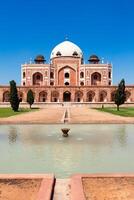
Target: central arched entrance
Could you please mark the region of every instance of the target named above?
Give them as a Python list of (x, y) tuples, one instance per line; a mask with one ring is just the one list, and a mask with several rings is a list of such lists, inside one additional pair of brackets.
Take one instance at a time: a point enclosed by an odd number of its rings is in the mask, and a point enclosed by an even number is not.
[(71, 100), (71, 93), (67, 91), (63, 93), (63, 101), (66, 102), (70, 102)]
[(60, 68), (58, 72), (58, 85), (63, 86), (68, 85), (75, 86), (76, 84), (76, 70), (73, 68), (69, 66), (65, 66), (61, 68)]

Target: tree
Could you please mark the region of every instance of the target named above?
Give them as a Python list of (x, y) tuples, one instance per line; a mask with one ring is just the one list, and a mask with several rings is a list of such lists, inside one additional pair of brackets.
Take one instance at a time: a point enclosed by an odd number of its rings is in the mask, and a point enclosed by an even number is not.
[(125, 85), (125, 81), (126, 80), (122, 79), (119, 84), (115, 94), (115, 103), (117, 106), (117, 111), (119, 111), (119, 106), (123, 104), (124, 104), (125, 100), (126, 100)]
[(27, 94), (27, 102), (30, 106), (30, 110), (31, 108), (31, 107), (34, 102), (34, 95), (32, 90), (30, 89)]
[(20, 103), (18, 95), (17, 86), (16, 88), (16, 83), (13, 79), (11, 82), (10, 80), (10, 103), (12, 108), (16, 113), (18, 111), (19, 107), (19, 103)]

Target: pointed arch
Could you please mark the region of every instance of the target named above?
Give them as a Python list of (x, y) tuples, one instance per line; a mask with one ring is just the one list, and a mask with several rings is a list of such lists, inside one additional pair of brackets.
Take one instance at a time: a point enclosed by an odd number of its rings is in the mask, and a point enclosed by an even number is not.
[(39, 86), (43, 85), (43, 75), (39, 72), (37, 72), (33, 74), (33, 85), (35, 85)]
[(47, 100), (47, 92), (45, 91), (41, 91), (39, 94), (39, 102), (46, 102)]
[(70, 102), (71, 100), (71, 92), (67, 91), (66, 90), (63, 94), (63, 101), (66, 102)]
[(76, 91), (75, 94), (75, 101), (78, 102), (82, 102), (83, 100), (83, 92), (81, 91)]
[(3, 102), (10, 102), (10, 92), (9, 91), (5, 91), (3, 94)]
[(103, 91), (100, 91), (99, 96), (99, 101), (102, 102), (106, 102), (107, 100), (107, 92), (105, 90), (101, 90)]
[(126, 102), (131, 102), (131, 92), (127, 90), (126, 89), (125, 95), (126, 93)]
[(87, 102), (94, 102), (95, 92), (93, 91), (88, 91), (87, 94)]
[(51, 96), (51, 101), (54, 102), (58, 102), (59, 100), (59, 92), (57, 91), (52, 91)]
[(101, 85), (101, 74), (97, 72), (94, 72), (91, 76), (91, 85)]

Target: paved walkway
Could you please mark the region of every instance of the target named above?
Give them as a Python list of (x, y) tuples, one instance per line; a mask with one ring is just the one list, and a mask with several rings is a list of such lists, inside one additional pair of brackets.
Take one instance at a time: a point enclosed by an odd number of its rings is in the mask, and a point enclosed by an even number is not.
[(59, 107), (57, 108), (47, 108), (41, 109), (37, 111), (30, 112), (6, 118), (0, 118), (0, 124), (12, 124), (10, 123), (17, 124), (23, 124), (21, 123), (29, 124), (33, 124), (38, 123), (36, 124), (59, 123), (64, 123), (65, 112), (66, 110), (68, 111), (67, 116), (68, 122), (71, 123), (117, 123), (115, 124), (122, 123), (134, 123), (134, 117), (123, 117), (115, 115), (109, 113), (103, 112), (85, 107)]
[(62, 108), (49, 108), (41, 109), (36, 111), (24, 113), (25, 114), (21, 114), (14, 116), (13, 116), (6, 118), (0, 118), (0, 122), (1, 124), (4, 123), (18, 123), (16, 124), (23, 123), (40, 123), (38, 124), (45, 123), (61, 123), (61, 121), (63, 117), (64, 111), (65, 109), (61, 107)]
[(120, 123), (134, 123), (134, 117), (125, 117), (119, 116), (104, 112), (99, 111), (94, 109), (90, 109), (86, 107), (72, 107), (70, 110), (70, 123), (117, 123), (115, 124)]
[(56, 179), (56, 182), (54, 190), (54, 195), (53, 200), (70, 200), (70, 191), (71, 187), (70, 183), (70, 179)]

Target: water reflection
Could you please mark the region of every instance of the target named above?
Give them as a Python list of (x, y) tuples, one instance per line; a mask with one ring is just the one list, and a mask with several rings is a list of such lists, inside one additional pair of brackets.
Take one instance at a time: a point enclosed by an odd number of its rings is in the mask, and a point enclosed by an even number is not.
[(18, 131), (16, 127), (14, 126), (10, 126), (9, 129), (8, 140), (9, 138), (9, 144), (17, 143), (16, 142), (18, 137), (17, 132)]
[(127, 133), (126, 126), (125, 125), (121, 125), (119, 129), (118, 128), (117, 137), (118, 141), (120, 145), (120, 146), (125, 147), (127, 144)]
[[(121, 146), (126, 146), (127, 144), (127, 135), (126, 126), (124, 125), (118, 125), (114, 131), (113, 126), (108, 132), (107, 129), (100, 129), (98, 132), (98, 129), (90, 130), (85, 134), (85, 130), (84, 132), (85, 127), (83, 127), (83, 130), (71, 129), (71, 133), (69, 138), (62, 138), (60, 134), (60, 128), (56, 129), (58, 128), (56, 127), (55, 133), (49, 130), (48, 131), (44, 129), (43, 127), (34, 126), (24, 126), (23, 128), (19, 129), (19, 127), (15, 126), (9, 126), (9, 132), (8, 136), (10, 145), (11, 144), (16, 143), (16, 142), (18, 138), (18, 132), (19, 134), (22, 142), (26, 144), (32, 145), (42, 145), (48, 143), (55, 143), (58, 141), (62, 141), (65, 143), (73, 143), (77, 144), (77, 141), (82, 142), (80, 143), (90, 144), (90, 146), (94, 148), (95, 146), (98, 148), (102, 147), (107, 145), (112, 147), (114, 143), (114, 140), (117, 139), (117, 140)], [(42, 132), (42, 127), (43, 129), (43, 131)], [(82, 132), (83, 134), (80, 133)]]
[[(68, 125), (68, 128), (70, 128), (70, 134), (68, 138), (63, 138), (61, 134), (61, 128), (65, 125), (30, 125), (8, 126), (0, 126), (0, 144), (1, 162), (0, 169), (1, 173), (15, 172), (16, 173), (55, 173), (59, 177), (64, 178), (71, 174), (79, 172), (79, 173), (104, 172), (133, 172), (134, 166), (134, 160), (133, 162), (132, 157), (134, 150), (134, 144), (133, 146), (134, 136), (133, 132), (134, 128), (134, 125)], [(6, 164), (10, 162), (10, 165)]]
[(76, 138), (76, 140), (81, 141), (84, 139), (82, 138)]

